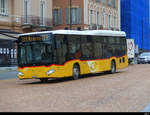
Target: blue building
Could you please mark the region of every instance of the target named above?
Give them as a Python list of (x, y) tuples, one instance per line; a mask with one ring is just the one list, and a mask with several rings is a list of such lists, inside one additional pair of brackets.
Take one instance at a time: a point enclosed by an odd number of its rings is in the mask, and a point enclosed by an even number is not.
[(127, 36), (127, 38), (131, 38), (135, 39), (135, 44), (139, 46), (140, 49), (146, 50), (150, 50), (150, 32), (149, 15), (149, 2), (150, 0), (121, 0), (121, 30), (126, 32)]

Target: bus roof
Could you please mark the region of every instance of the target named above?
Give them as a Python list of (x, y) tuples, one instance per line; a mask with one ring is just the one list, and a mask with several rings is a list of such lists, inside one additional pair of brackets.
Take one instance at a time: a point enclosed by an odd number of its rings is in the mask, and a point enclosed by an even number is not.
[(22, 34), (18, 35), (21, 37), (22, 36), (33, 35), (43, 34), (50, 33), (55, 34), (70, 35), (90, 35), (105, 36), (118, 36), (125, 37), (126, 35), (126, 33), (121, 31), (117, 31), (107, 30), (88, 30), (84, 31), (70, 30), (57, 30), (53, 31), (50, 31), (36, 32)]

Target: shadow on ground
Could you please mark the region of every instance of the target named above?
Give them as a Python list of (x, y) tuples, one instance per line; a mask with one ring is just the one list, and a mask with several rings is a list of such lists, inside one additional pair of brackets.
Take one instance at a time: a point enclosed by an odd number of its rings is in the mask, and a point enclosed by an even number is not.
[[(72, 77), (68, 77), (66, 78), (59, 78), (49, 79), (46, 83), (42, 83), (39, 79), (39, 81), (29, 82), (31, 83), (27, 82), (29, 83), (24, 83), (21, 85), (32, 85), (47, 84), (53, 84), (67, 82), (74, 81)], [(78, 80), (74, 80), (77, 81), (83, 79), (93, 78), (100, 77), (106, 77), (106, 75), (108, 79), (108, 77), (112, 77), (114, 76), (110, 76), (113, 74), (101, 73), (98, 73), (94, 74), (82, 75)], [(123, 73), (126, 71), (118, 71), (120, 72), (116, 72), (115, 74)]]

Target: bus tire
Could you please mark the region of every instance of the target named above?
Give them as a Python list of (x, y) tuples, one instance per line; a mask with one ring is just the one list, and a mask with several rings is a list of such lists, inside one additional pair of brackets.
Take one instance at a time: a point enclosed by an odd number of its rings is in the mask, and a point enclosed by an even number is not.
[(112, 74), (116, 73), (116, 65), (115, 61), (112, 61), (111, 64), (111, 69), (110, 73)]
[(75, 80), (79, 79), (80, 75), (80, 68), (78, 64), (75, 64), (73, 67), (73, 79)]
[(43, 83), (47, 83), (48, 82), (48, 78), (42, 78), (39, 80)]

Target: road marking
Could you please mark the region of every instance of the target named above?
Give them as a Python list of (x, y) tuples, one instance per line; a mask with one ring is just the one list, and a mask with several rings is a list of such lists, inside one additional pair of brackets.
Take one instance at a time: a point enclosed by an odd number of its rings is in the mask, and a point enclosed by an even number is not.
[(150, 112), (150, 103), (141, 111), (142, 112)]

